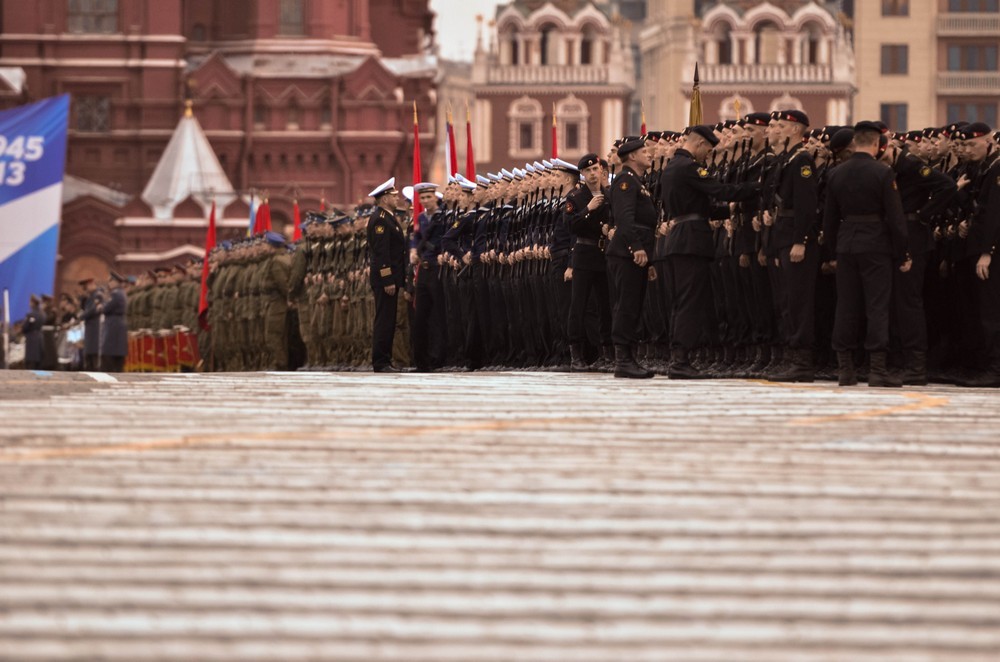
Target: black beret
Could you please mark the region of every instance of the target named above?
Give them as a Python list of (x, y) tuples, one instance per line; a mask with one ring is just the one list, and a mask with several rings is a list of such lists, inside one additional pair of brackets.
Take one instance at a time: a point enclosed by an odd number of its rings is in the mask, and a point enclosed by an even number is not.
[(992, 129), (987, 124), (980, 122), (976, 122), (968, 125), (963, 128), (960, 133), (961, 139), (968, 140), (988, 135), (992, 133)]
[(790, 121), (809, 126), (809, 118), (804, 112), (797, 110), (782, 110), (777, 113), (777, 119), (786, 121)]
[(903, 140), (910, 142), (921, 143), (924, 137), (924, 132), (921, 130), (913, 130), (901, 135)]
[(719, 139), (715, 134), (711, 126), (703, 125), (689, 126), (686, 133), (699, 135), (707, 141), (714, 147), (719, 144)]
[(110, 273), (110, 280), (123, 283), (127, 282), (127, 278), (116, 271), (112, 270)]
[(641, 137), (643, 140), (648, 141), (658, 142), (662, 137), (662, 131), (649, 131)]
[(618, 148), (618, 156), (623, 157), (645, 146), (645, 141), (638, 137), (634, 137), (626, 141)]
[(599, 163), (599, 157), (594, 153), (590, 153), (583, 156), (578, 162), (577, 166), (578, 170), (583, 170), (596, 164)]
[(867, 131), (873, 131), (882, 134), (882, 129), (879, 123), (871, 121), (865, 120), (857, 123), (854, 127), (854, 132)]
[(758, 112), (748, 114), (744, 117), (745, 123), (758, 126), (766, 126), (770, 123), (771, 115), (767, 113)]
[(849, 127), (842, 127), (831, 136), (829, 147), (832, 152), (836, 153), (841, 151), (849, 146), (853, 140), (854, 136), (854, 130)]
[(941, 135), (941, 129), (933, 127), (927, 127), (922, 132), (924, 138), (935, 138)]

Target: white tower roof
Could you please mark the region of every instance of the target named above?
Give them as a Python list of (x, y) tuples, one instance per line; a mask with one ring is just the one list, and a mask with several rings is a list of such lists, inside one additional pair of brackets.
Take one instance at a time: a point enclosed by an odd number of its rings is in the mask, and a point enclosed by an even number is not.
[(213, 198), (220, 210), (234, 200), (237, 196), (217, 157), (189, 105), (173, 134), (152, 175), (141, 197), (153, 210), (155, 217), (159, 219), (172, 219), (174, 207), (191, 196), (200, 203), (207, 217)]

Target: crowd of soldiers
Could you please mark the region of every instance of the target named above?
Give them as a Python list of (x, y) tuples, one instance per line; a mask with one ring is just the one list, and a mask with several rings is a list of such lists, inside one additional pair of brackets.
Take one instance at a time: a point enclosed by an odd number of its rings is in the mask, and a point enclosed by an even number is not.
[[(997, 136), (981, 122), (893, 134), (879, 122), (812, 129), (804, 112), (794, 110), (747, 115), (738, 121), (623, 137), (604, 158), (590, 153), (574, 164), (552, 159), (469, 179), (456, 174), (444, 187), (422, 181), (399, 194), (392, 179), (370, 193), (375, 202), (348, 215), (335, 210), (308, 214), (301, 241), (291, 243), (275, 233), (218, 246), (209, 257), (208, 315), (198, 341), (207, 370), (361, 369), (391, 372), (408, 365), (418, 370), (539, 369), (612, 372), (621, 377), (754, 377), (796, 382), (824, 378), (851, 384), (866, 378), (872, 385), (925, 384), (929, 379), (984, 386), (1000, 384), (1000, 303), (989, 267), (1000, 221), (1000, 168), (997, 164)], [(129, 328), (197, 328), (200, 263), (141, 277), (132, 291)], [(417, 202), (423, 210), (414, 222), (411, 204)]]

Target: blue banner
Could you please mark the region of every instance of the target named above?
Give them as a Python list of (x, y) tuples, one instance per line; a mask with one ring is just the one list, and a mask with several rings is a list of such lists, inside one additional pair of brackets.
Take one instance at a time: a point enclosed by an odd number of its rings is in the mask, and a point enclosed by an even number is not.
[(28, 312), (30, 294), (52, 294), (54, 288), (67, 140), (68, 119), (70, 100), (69, 95), (63, 95), (0, 113), (0, 290), (10, 290), (11, 321), (20, 320)]

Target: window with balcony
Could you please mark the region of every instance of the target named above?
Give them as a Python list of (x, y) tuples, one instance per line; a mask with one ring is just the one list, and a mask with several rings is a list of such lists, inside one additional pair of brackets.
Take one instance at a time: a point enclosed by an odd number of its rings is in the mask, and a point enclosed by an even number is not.
[(93, 133), (108, 133), (111, 129), (111, 109), (110, 98), (106, 96), (97, 96), (86, 95), (75, 97), (75, 127), (77, 131)]
[(773, 22), (767, 21), (757, 25), (755, 29), (755, 52), (757, 64), (777, 64), (779, 61), (779, 52), (782, 47), (782, 40), (780, 28)]
[(992, 127), (997, 125), (997, 104), (994, 102), (977, 102), (972, 103), (947, 103), (947, 123), (952, 123), (961, 121), (972, 122), (983, 122)]
[(897, 45), (883, 44), (881, 47), (881, 73), (884, 75), (904, 75), (908, 73), (908, 45)]
[(559, 144), (562, 152), (567, 156), (582, 156), (587, 150), (587, 136), (589, 128), (589, 113), (586, 103), (574, 95), (570, 95), (556, 103), (555, 110), (557, 121), (557, 129)]
[(67, 28), (70, 33), (83, 34), (112, 34), (118, 32), (118, 17), (119, 13), (118, 0), (68, 0)]
[(280, 0), (280, 10), (279, 33), (285, 36), (301, 36), (305, 34), (304, 24), (305, 22), (305, 13), (304, 0)]
[(512, 103), (508, 115), (510, 129), (509, 142), (511, 156), (515, 158), (536, 158), (541, 155), (541, 128), (543, 116), (543, 111), (540, 102), (525, 95)]
[(996, 12), (1000, 11), (1000, 0), (949, 0), (948, 5), (948, 11), (956, 13), (979, 13)]
[(534, 142), (534, 126), (532, 122), (518, 122), (518, 135), (517, 150), (524, 152), (533, 151), (535, 147)]
[(880, 111), (880, 120), (896, 132), (907, 131), (908, 117), (908, 104), (904, 103), (891, 103), (887, 104), (881, 104)]
[(882, 0), (882, 16), (909, 16), (909, 0)]
[(998, 47), (994, 45), (949, 45), (947, 50), (948, 56), (948, 71), (996, 71), (998, 63)]

